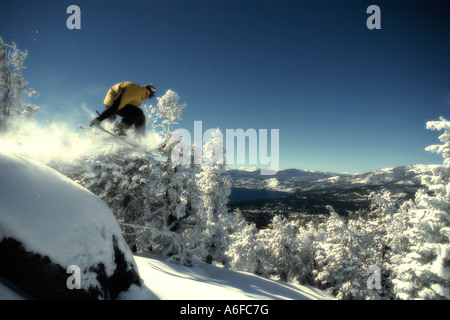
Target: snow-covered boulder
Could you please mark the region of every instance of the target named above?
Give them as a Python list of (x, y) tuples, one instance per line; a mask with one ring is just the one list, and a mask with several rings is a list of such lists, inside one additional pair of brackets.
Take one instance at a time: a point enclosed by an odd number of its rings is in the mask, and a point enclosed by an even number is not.
[(41, 164), (21, 157), (0, 152), (0, 278), (5, 279), (33, 298), (44, 299), (113, 299), (132, 285), (142, 286), (132, 253), (122, 236), (119, 224), (105, 203), (93, 194), (57, 172)]

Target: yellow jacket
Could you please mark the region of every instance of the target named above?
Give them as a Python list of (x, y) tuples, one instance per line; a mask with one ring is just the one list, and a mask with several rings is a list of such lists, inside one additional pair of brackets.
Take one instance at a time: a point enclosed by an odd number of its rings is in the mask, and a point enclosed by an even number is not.
[(109, 108), (113, 103), (115, 99), (122, 91), (125, 87), (125, 91), (121, 99), (121, 101), (118, 107), (118, 110), (122, 109), (126, 105), (130, 104), (137, 107), (137, 106), (141, 105), (144, 99), (146, 94), (146, 90), (145, 86), (141, 86), (132, 82), (127, 81), (117, 84), (110, 88), (105, 98), (104, 103)]

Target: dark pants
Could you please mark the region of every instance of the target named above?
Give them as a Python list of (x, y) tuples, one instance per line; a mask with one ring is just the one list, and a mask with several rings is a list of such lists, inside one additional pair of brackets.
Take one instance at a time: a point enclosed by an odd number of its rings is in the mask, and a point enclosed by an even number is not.
[(121, 122), (127, 126), (130, 127), (134, 125), (135, 127), (135, 132), (137, 136), (145, 136), (145, 129), (146, 121), (144, 113), (141, 109), (135, 106), (129, 104), (125, 106), (116, 113), (123, 118)]

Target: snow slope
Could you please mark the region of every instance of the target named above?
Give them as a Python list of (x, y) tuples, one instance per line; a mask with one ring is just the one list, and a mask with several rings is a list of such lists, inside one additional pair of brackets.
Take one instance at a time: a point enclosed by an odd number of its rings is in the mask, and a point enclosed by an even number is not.
[[(107, 206), (98, 198), (69, 179), (42, 164), (22, 157), (0, 152), (0, 240), (5, 236), (20, 239), (28, 250), (45, 255), (64, 266), (75, 264), (80, 265), (90, 265), (101, 262), (105, 264), (108, 273), (113, 271), (108, 269), (114, 265), (110, 234), (120, 234), (120, 227)], [(169, 263), (167, 258), (141, 254), (132, 255), (130, 250), (126, 247), (127, 260), (131, 260), (138, 270), (144, 285), (140, 287), (133, 285), (119, 296), (120, 299), (146, 300), (150, 299), (179, 300), (233, 300), (256, 299), (332, 299), (332, 297), (316, 289), (271, 280), (247, 273), (235, 272), (199, 262), (192, 267), (186, 267)], [(0, 300), (25, 298), (7, 281), (0, 278)], [(82, 286), (96, 281), (94, 276), (86, 272), (81, 282)], [(96, 213), (102, 219), (93, 219), (92, 211)], [(90, 258), (96, 261), (83, 261)], [(126, 246), (124, 242), (118, 245)]]
[(334, 298), (326, 293), (312, 287), (296, 285), (272, 280), (249, 273), (232, 271), (203, 263), (197, 263), (192, 267), (181, 266), (168, 262), (167, 258), (144, 254), (138, 254), (134, 256), (139, 269), (139, 273), (145, 285), (144, 289), (135, 287), (122, 294), (120, 298), (137, 300), (144, 299), (181, 300), (329, 300)]

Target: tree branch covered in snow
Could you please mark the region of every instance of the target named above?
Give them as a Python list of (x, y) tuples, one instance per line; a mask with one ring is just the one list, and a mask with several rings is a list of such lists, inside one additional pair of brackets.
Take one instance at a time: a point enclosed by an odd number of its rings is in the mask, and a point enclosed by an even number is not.
[(13, 119), (18, 120), (29, 117), (35, 112), (39, 110), (37, 106), (29, 104), (24, 104), (22, 101), (22, 95), (26, 94), (30, 97), (35, 97), (40, 96), (38, 92), (31, 88), (25, 87), (28, 83), (24, 78), (22, 72), (24, 68), (24, 61), (26, 58), (28, 53), (27, 51), (23, 52), (18, 49), (15, 43), (7, 46), (0, 37), (0, 130), (6, 131)]
[(439, 138), (444, 144), (429, 146), (426, 150), (443, 155), (444, 165), (435, 168), (432, 175), (423, 177), (423, 182), (428, 190), (421, 190), (416, 194), (414, 203), (408, 211), (408, 227), (405, 233), (409, 240), (409, 249), (396, 268), (394, 283), (394, 291), (400, 299), (450, 299), (450, 164), (450, 122), (441, 117), (439, 121), (431, 121), (427, 123), (427, 128), (433, 130), (445, 130)]

